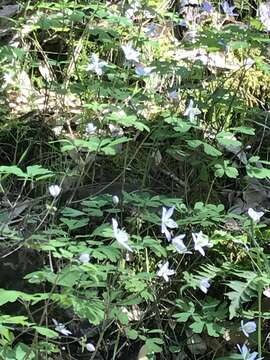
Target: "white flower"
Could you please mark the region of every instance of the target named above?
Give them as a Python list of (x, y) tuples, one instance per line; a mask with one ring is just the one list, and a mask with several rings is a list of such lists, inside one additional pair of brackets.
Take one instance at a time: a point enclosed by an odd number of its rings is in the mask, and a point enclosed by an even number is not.
[(266, 3), (261, 3), (259, 6), (258, 10), (259, 12), (259, 16), (260, 20), (265, 27), (266, 29), (266, 31), (270, 31), (270, 3), (268, 2)]
[(95, 350), (95, 346), (91, 343), (87, 343), (86, 345), (86, 349), (90, 352), (94, 352)]
[(184, 234), (182, 234), (177, 236), (172, 239), (172, 243), (175, 247), (176, 251), (181, 254), (187, 254), (187, 253), (191, 254), (191, 252), (189, 251), (187, 251), (187, 247), (184, 244), (183, 239), (184, 239), (186, 235)]
[(263, 292), (263, 293), (266, 297), (270, 298), (270, 287), (266, 288)]
[(241, 324), (241, 329), (245, 336), (248, 337), (250, 336), (248, 335), (256, 331), (257, 326), (256, 325), (255, 321), (249, 321), (245, 323), (244, 322), (242, 319)]
[(57, 331), (63, 335), (67, 336), (72, 334), (72, 332), (70, 330), (66, 329), (65, 325), (61, 323), (58, 323), (58, 321), (54, 319), (52, 319), (53, 322), (55, 326), (55, 330)]
[(169, 269), (169, 263), (168, 261), (163, 264), (160, 264), (158, 265), (159, 269), (156, 276), (163, 277), (166, 282), (170, 281), (169, 280), (169, 276), (171, 276), (175, 274), (175, 271), (171, 269)]
[(97, 129), (97, 127), (92, 123), (88, 123), (86, 126), (86, 133), (89, 135), (91, 135), (95, 133)]
[(201, 230), (199, 233), (192, 233), (192, 237), (194, 242), (194, 248), (195, 250), (200, 252), (202, 256), (205, 256), (205, 252), (203, 248), (204, 247), (209, 247), (209, 248), (213, 246), (213, 245), (209, 240), (208, 236), (203, 234)]
[(51, 196), (55, 198), (59, 196), (57, 195), (59, 195), (61, 191), (61, 187), (57, 185), (53, 184), (55, 185), (50, 185), (49, 188), (49, 192)]
[(206, 294), (207, 293), (210, 286), (209, 279), (210, 278), (202, 278), (199, 283), (200, 290)]
[(251, 219), (255, 222), (259, 222), (261, 217), (264, 215), (264, 212), (257, 212), (251, 208), (248, 209), (248, 214)]
[(117, 220), (113, 218), (112, 221), (113, 230), (114, 236), (119, 244), (126, 249), (131, 252), (133, 252), (132, 248), (128, 245), (129, 236), (127, 232), (125, 230), (121, 229), (118, 228), (118, 224)]
[(117, 195), (113, 195), (112, 197), (112, 201), (115, 206), (117, 206), (119, 203), (119, 197)]
[(228, 1), (224, 1), (221, 5), (225, 14), (229, 16), (235, 17), (233, 16), (238, 16), (238, 14), (236, 13), (234, 13), (235, 6), (230, 6), (229, 2)]
[(87, 67), (87, 71), (92, 71), (96, 73), (98, 75), (102, 75), (103, 73), (103, 67), (107, 65), (107, 62), (104, 61), (99, 59), (98, 55), (97, 55), (93, 53), (90, 58), (90, 61)]
[(178, 226), (176, 222), (175, 221), (171, 219), (171, 217), (173, 214), (174, 210), (174, 206), (168, 209), (167, 210), (164, 206), (162, 209), (161, 229), (161, 233), (165, 235), (168, 241), (172, 240), (171, 239), (171, 234), (168, 228), (171, 229), (178, 228)]
[(237, 346), (242, 356), (242, 359), (244, 360), (261, 360), (264, 358), (259, 358), (257, 359), (257, 357), (258, 353), (256, 352), (250, 353), (250, 351), (245, 344), (241, 347), (241, 346), (237, 344)]
[(79, 261), (83, 263), (84, 264), (86, 264), (90, 262), (90, 255), (86, 253), (82, 253), (79, 257)]
[(154, 23), (151, 23), (147, 25), (144, 32), (146, 37), (152, 38), (156, 38), (160, 36), (161, 34), (162, 27), (158, 24)]
[(175, 90), (172, 91), (168, 93), (168, 98), (171, 100), (178, 100), (179, 98), (178, 92)]
[(139, 62), (139, 58), (140, 54), (137, 50), (133, 49), (132, 44), (131, 42), (127, 43), (129, 44), (123, 45), (121, 47), (124, 53), (126, 60), (130, 61)]
[(149, 67), (145, 66), (142, 64), (136, 64), (135, 71), (138, 76), (148, 76), (152, 73), (153, 67)]
[(183, 115), (188, 117), (190, 121), (190, 122), (194, 123), (196, 120), (197, 115), (201, 114), (201, 112), (197, 107), (193, 107), (193, 103), (194, 103), (192, 99), (191, 99), (188, 106), (185, 111)]
[(125, 15), (127, 18), (132, 19), (136, 13), (140, 8), (141, 6), (140, 1), (135, 1), (137, 0), (133, 1), (132, 1), (130, 5), (130, 8), (126, 10)]

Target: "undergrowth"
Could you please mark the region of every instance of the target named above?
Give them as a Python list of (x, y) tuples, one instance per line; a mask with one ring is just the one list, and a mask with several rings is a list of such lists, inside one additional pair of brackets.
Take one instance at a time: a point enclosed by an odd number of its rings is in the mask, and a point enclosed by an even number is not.
[(220, 359), (258, 360), (269, 356), (270, 278), (269, 227), (269, 84), (270, 74), (269, 53), (270, 3), (238, 0), (234, 3), (218, 2), (147, 0), (136, 1), (36, 0), (10, 4), (7, 0), (0, 10), (1, 114), (0, 127), (1, 255), (0, 300), (0, 360), (55, 359), (138, 359)]

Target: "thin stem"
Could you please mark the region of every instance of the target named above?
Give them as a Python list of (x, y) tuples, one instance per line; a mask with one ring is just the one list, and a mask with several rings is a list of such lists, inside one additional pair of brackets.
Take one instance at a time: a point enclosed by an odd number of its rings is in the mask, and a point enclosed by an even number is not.
[(258, 350), (259, 358), (263, 357), (262, 356), (262, 289), (260, 285), (260, 288), (258, 292), (258, 328), (258, 338), (257, 336), (258, 342)]

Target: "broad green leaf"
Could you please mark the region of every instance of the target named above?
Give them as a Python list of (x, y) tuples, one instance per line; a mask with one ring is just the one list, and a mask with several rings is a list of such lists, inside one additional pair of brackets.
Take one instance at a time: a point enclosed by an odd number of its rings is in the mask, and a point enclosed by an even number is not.
[(127, 329), (126, 332), (127, 337), (132, 340), (136, 340), (138, 337), (138, 332), (136, 330), (132, 329)]
[(203, 143), (204, 148), (204, 152), (208, 155), (209, 155), (213, 157), (217, 157), (222, 155), (222, 153), (213, 146), (209, 144), (205, 143)]
[(154, 353), (160, 353), (162, 351), (162, 347), (159, 345), (163, 345), (163, 340), (159, 338), (148, 338), (145, 343), (146, 350), (147, 354)]
[(26, 170), (27, 170), (27, 177), (30, 178), (36, 178), (36, 180), (44, 179), (49, 177), (53, 175), (53, 173), (49, 170), (44, 168), (40, 165), (34, 165), (32, 166), (28, 166)]
[(27, 174), (23, 172), (20, 168), (15, 165), (11, 165), (13, 166), (0, 166), (0, 174), (12, 174), (17, 176), (21, 178), (26, 178), (27, 176)]
[(68, 226), (69, 230), (73, 230), (81, 228), (86, 226), (89, 222), (89, 218), (83, 217), (85, 218), (77, 219), (70, 219), (61, 217), (60, 219), (62, 223)]
[(249, 164), (246, 167), (247, 175), (252, 178), (256, 178), (261, 179), (270, 178), (270, 169), (268, 169), (261, 167), (261, 168), (253, 166)]
[(230, 178), (236, 178), (238, 175), (239, 174), (237, 169), (233, 167), (229, 166), (225, 168), (225, 174)]
[(55, 338), (59, 336), (60, 335), (56, 332), (52, 330), (45, 327), (35, 326), (32, 327), (41, 335), (45, 336), (49, 338)]
[(194, 333), (198, 333), (198, 334), (202, 333), (205, 323), (203, 321), (199, 321), (199, 320), (194, 322), (189, 326), (193, 331)]
[(22, 294), (22, 292), (13, 290), (10, 290), (0, 289), (0, 306), (1, 306), (9, 302), (13, 302), (17, 301), (17, 300)]

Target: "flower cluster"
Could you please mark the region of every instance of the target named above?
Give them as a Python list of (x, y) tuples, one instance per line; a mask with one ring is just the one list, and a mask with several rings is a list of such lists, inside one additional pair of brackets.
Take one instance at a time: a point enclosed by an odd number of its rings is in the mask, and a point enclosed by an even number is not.
[[(168, 208), (162, 207), (161, 228), (161, 233), (164, 234), (168, 242), (171, 242), (175, 249), (179, 254), (193, 254), (188, 249), (183, 240), (185, 239), (186, 235), (184, 234), (180, 234), (172, 238), (171, 230), (179, 228), (177, 222), (172, 219), (175, 207)], [(203, 256), (205, 256), (205, 248), (210, 248), (214, 245), (210, 241), (207, 235), (206, 235), (201, 231), (197, 233), (192, 233), (192, 237), (194, 244), (194, 250), (199, 252)], [(169, 262), (167, 261), (163, 264), (159, 264), (159, 269), (157, 273), (158, 277), (163, 277), (166, 282), (170, 281), (169, 280), (169, 276), (176, 274), (173, 269), (169, 269)], [(210, 286), (209, 278), (201, 278), (197, 286), (205, 293), (207, 293)]]

